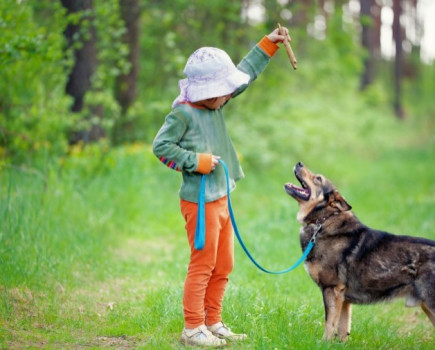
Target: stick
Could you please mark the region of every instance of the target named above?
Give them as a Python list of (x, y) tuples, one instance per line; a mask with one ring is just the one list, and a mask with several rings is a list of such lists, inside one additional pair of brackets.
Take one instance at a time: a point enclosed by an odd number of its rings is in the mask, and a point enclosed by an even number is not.
[(278, 22), (278, 26), (280, 34), (284, 36), (284, 42), (283, 42), (288, 56), (292, 66), (295, 71), (297, 68), (297, 61), (295, 56), (290, 45), (289, 40), (288, 33), (287, 36), (279, 23)]

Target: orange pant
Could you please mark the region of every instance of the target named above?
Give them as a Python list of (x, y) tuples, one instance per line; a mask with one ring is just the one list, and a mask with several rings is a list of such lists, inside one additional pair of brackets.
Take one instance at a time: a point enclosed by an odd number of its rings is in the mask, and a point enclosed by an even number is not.
[(234, 260), (234, 242), (232, 226), (228, 211), (227, 196), (205, 204), (205, 223), (206, 229), (205, 244), (203, 250), (195, 250), (194, 245), (194, 240), (197, 218), (198, 204), (182, 200), (180, 204), (182, 214), (186, 222), (185, 226), (191, 250), (190, 261), (184, 287), (183, 307), (186, 328), (195, 328), (203, 324), (211, 325), (221, 321), (222, 302), (229, 275), (233, 268)]

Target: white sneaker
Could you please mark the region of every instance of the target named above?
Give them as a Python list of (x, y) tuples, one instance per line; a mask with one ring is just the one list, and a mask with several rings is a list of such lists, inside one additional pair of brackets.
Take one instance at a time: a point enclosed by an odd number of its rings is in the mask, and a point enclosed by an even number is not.
[(232, 330), (228, 327), (222, 322), (219, 322), (215, 324), (208, 327), (207, 327), (210, 332), (215, 336), (221, 339), (225, 339), (231, 341), (241, 341), (247, 339), (247, 335), (245, 334), (237, 334), (231, 331)]
[(181, 336), (181, 340), (185, 345), (189, 345), (209, 347), (221, 347), (226, 345), (226, 341), (217, 337), (210, 332), (204, 324), (198, 327), (193, 329), (184, 329)]

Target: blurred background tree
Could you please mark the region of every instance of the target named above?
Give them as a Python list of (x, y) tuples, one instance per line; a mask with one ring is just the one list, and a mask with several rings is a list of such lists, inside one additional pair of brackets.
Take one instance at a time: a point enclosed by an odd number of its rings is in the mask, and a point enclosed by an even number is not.
[(117, 124), (114, 125), (113, 140), (115, 144), (119, 143), (123, 139), (119, 135), (127, 135), (132, 132), (134, 125), (130, 122), (124, 119), (130, 107), (134, 102), (137, 96), (137, 88), (139, 68), (139, 48), (140, 26), (140, 20), (141, 10), (139, 0), (120, 0), (120, 8), (121, 18), (125, 26), (126, 30), (122, 40), (128, 48), (128, 57), (129, 69), (121, 74), (117, 76), (115, 87), (115, 95), (121, 109), (121, 115)]
[[(60, 0), (67, 11), (68, 24), (64, 32), (67, 44), (67, 48), (73, 51), (74, 63), (68, 77), (68, 81), (66, 85), (66, 91), (73, 99), (73, 103), (71, 107), (71, 111), (77, 113), (83, 111), (84, 107), (85, 94), (92, 89), (91, 83), (98, 64), (97, 56), (95, 18), (94, 4), (93, 0)], [(101, 106), (93, 105), (91, 109), (93, 111), (86, 118), (91, 120), (88, 127), (76, 131), (70, 138), (70, 143), (75, 143), (81, 140), (88, 142), (95, 141), (105, 136), (105, 132), (98, 120), (102, 118), (102, 113)], [(97, 118), (97, 122), (92, 121), (93, 116)]]
[[(372, 104), (389, 103), (399, 118), (416, 114), (416, 108), (426, 108), (425, 113), (432, 113), (430, 91), (434, 91), (433, 54), (429, 55), (421, 43), (428, 23), (422, 20), (431, 3), (426, 0), (263, 0), (217, 1), (199, 0), (111, 0), (49, 1), (3, 0), (0, 5), (0, 26), (2, 30), (0, 41), (0, 152), (3, 162), (18, 163), (35, 158), (38, 154), (61, 155), (66, 153), (68, 143), (91, 142), (104, 138), (115, 144), (137, 141), (150, 142), (178, 93), (177, 84), (189, 55), (200, 46), (214, 46), (226, 49), (236, 64), (262, 36), (273, 30), (278, 22), (290, 29), (293, 48), (299, 60), (299, 69), (287, 82), (280, 79), (282, 68), (288, 64), (285, 55), (276, 55), (275, 74), (267, 74), (262, 78), (264, 101), (273, 102), (274, 89), (292, 86), (311, 89), (313, 94), (323, 93), (333, 85), (338, 95), (340, 88), (360, 88), (362, 97)], [(414, 88), (405, 88), (412, 83)]]
[[(361, 89), (363, 90), (369, 86), (373, 82), (375, 53), (375, 35), (374, 29), (375, 19), (373, 15), (374, 11), (378, 11), (374, 7), (375, 1), (371, 0), (360, 0), (360, 13), (361, 35), (361, 42), (363, 47), (366, 51), (365, 56), (363, 60), (364, 64), (364, 68), (361, 79)], [(375, 34), (380, 36), (380, 31)], [(380, 44), (380, 37), (378, 41)]]

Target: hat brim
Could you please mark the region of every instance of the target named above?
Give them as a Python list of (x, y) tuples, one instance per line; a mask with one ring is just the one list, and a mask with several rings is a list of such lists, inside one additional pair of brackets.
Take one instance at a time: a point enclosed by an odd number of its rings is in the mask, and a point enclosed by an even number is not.
[[(244, 85), (249, 83), (250, 79), (249, 75), (235, 68), (229, 75), (224, 78), (198, 82), (192, 82), (187, 79), (184, 79), (186, 84), (186, 97), (191, 102), (196, 102), (207, 99), (224, 96), (231, 94)], [(185, 84), (180, 84), (181, 86)]]

